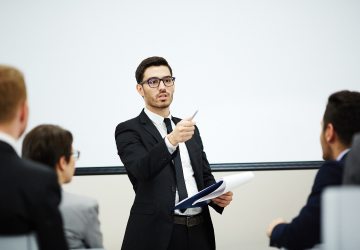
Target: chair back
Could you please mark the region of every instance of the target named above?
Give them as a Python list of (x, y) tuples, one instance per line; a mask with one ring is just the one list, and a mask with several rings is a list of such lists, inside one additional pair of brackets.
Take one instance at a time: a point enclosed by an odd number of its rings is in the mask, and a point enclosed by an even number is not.
[(25, 235), (0, 235), (0, 249), (13, 250), (39, 250), (38, 244), (37, 242), (36, 233), (33, 232)]
[(344, 185), (360, 185), (360, 133), (356, 134), (355, 134), (352, 140), (351, 150), (349, 152), (347, 156), (344, 169), (343, 182)]
[(352, 250), (359, 249), (360, 243), (360, 186), (342, 186), (340, 187), (329, 187), (324, 190), (322, 197), (322, 211), (321, 213), (322, 239), (324, 250), (337, 250), (341, 249)]

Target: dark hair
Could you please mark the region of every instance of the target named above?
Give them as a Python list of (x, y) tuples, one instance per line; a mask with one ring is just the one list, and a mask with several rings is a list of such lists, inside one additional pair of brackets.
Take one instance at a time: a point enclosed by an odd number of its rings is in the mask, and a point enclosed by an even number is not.
[(334, 127), (337, 134), (340, 142), (347, 146), (351, 145), (352, 138), (355, 133), (360, 132), (360, 92), (341, 91), (333, 94), (328, 98), (328, 101), (324, 115), (324, 131), (330, 122)]
[(65, 156), (66, 161), (69, 162), (71, 154), (71, 150), (73, 139), (71, 132), (65, 130), (58, 126), (52, 125), (40, 125), (31, 130), (25, 137), (23, 142), (22, 151), (22, 157), (30, 159), (42, 163), (51, 167), (55, 169), (57, 164), (62, 156)]
[(172, 76), (172, 70), (170, 66), (167, 61), (163, 58), (154, 56), (155, 57), (150, 57), (146, 59), (143, 60), (137, 68), (135, 74), (136, 80), (138, 84), (143, 81), (143, 79), (144, 73), (146, 69), (152, 66), (166, 66), (169, 68), (171, 76)]

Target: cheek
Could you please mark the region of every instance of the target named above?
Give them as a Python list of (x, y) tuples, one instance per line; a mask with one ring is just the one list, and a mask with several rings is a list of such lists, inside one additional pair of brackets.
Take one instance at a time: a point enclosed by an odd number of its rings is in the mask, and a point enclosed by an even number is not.
[(323, 145), (325, 141), (324, 133), (322, 132), (321, 132), (320, 137), (320, 141)]
[(71, 168), (74, 169), (75, 169), (76, 160), (73, 158), (72, 157)]
[(173, 95), (175, 91), (174, 87), (173, 89), (169, 89), (167, 92), (171, 95), (169, 96), (173, 96)]
[(151, 90), (153, 89), (148, 89), (145, 91), (144, 89), (143, 93), (143, 97), (150, 98), (148, 97), (152, 98), (156, 95), (156, 91)]

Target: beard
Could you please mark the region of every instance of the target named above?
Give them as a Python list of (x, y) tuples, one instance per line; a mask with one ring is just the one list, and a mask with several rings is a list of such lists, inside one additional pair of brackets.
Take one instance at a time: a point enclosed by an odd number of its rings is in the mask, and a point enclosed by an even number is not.
[(326, 142), (325, 138), (325, 134), (322, 130), (320, 137), (320, 142), (322, 150), (323, 155), (322, 157), (325, 161), (329, 160), (333, 160), (332, 157), (332, 150), (329, 144), (327, 143)]
[(332, 156), (332, 151), (330, 147), (325, 147), (327, 148), (323, 148), (323, 159), (326, 161), (330, 160), (334, 160)]
[[(144, 100), (146, 104), (154, 108), (159, 109), (168, 108), (172, 102), (173, 98), (173, 93), (171, 94), (167, 92), (163, 91), (164, 92), (159, 92), (156, 96), (152, 96), (149, 94), (144, 90)], [(159, 100), (158, 97), (160, 94), (164, 94), (165, 92), (168, 96), (167, 100)]]

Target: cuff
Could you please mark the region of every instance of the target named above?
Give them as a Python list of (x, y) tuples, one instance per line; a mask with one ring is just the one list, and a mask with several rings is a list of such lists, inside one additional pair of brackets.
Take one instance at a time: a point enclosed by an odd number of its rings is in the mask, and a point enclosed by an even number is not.
[(173, 154), (175, 151), (177, 147), (172, 145), (169, 140), (167, 136), (165, 138), (165, 143), (167, 147), (170, 154)]
[(283, 237), (282, 236), (283, 231), (284, 231), (287, 224), (286, 223), (282, 223), (275, 226), (270, 237), (270, 246), (276, 247), (280, 248), (283, 247), (282, 240)]

